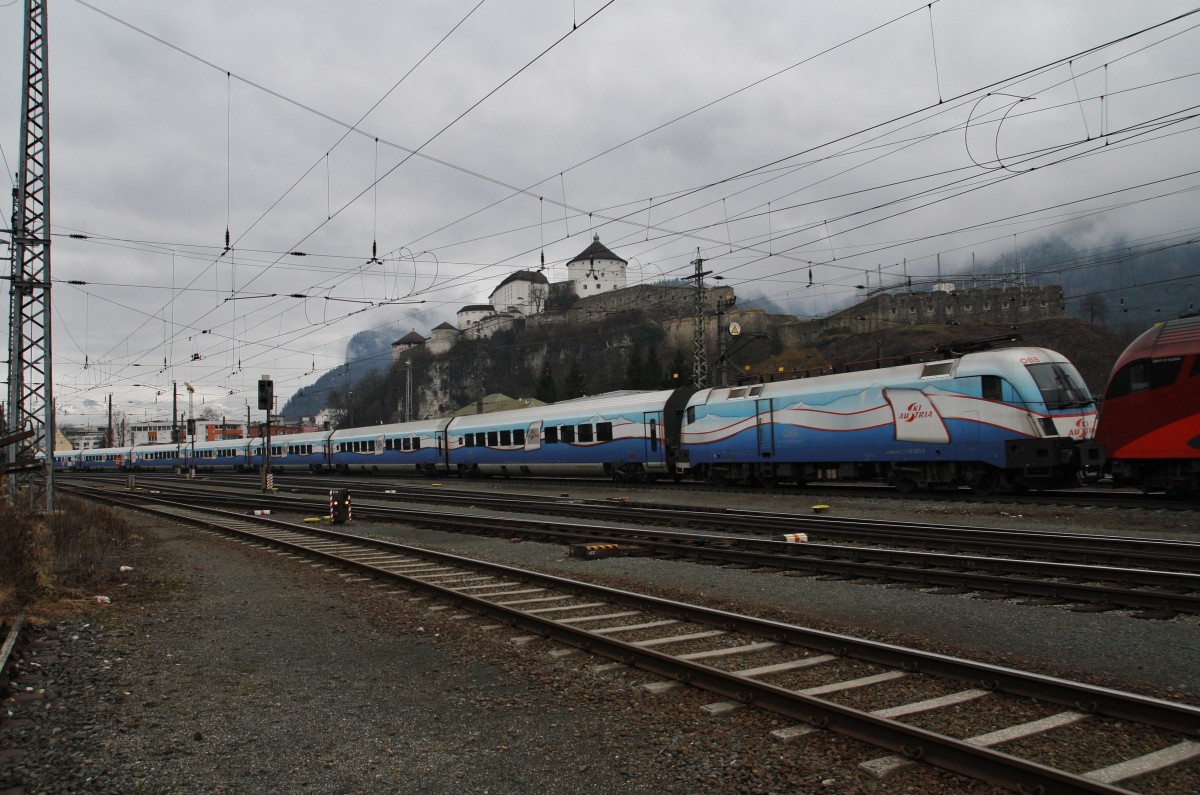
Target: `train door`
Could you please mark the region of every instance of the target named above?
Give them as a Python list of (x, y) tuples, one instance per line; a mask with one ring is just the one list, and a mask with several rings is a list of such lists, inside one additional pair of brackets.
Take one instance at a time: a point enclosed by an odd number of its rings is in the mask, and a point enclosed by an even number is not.
[(755, 400), (757, 447), (759, 456), (762, 460), (774, 458), (775, 450), (772, 400)]
[(434, 433), (434, 443), (436, 451), (436, 466), (445, 471), (449, 471), (449, 435), (447, 431), (442, 430)]
[(657, 412), (648, 412), (643, 415), (645, 432), (643, 456), (646, 461), (656, 461), (662, 458), (663, 454), (662, 425), (661, 414)]
[(542, 421), (539, 420), (531, 423), (528, 427), (525, 439), (524, 448), (527, 452), (539, 450), (541, 448), (542, 430)]

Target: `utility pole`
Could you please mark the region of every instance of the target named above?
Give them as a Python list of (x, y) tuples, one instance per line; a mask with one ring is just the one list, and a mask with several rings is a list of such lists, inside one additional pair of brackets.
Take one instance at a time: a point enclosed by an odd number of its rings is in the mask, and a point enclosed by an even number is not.
[(717, 341), (718, 351), (717, 355), (718, 367), (714, 383), (714, 387), (723, 387), (727, 386), (726, 359), (726, 331), (724, 323), (724, 317), (726, 306), (723, 299), (718, 298), (716, 305), (717, 331)]
[[(50, 167), (48, 38), (46, 0), (25, 0), (23, 80), (19, 160), (11, 227), (12, 248), (7, 420), (10, 433), (31, 430), (33, 435), (9, 446), (8, 464), (11, 501), (15, 504), (22, 489), (27, 491), (31, 508), (38, 500), (38, 489), (44, 489), (45, 510), (54, 511), (54, 479), (53, 456), (55, 442), (51, 344)], [(41, 450), (45, 460), (38, 466), (35, 455)]]
[(112, 399), (112, 393), (110, 393), (108, 397), (108, 419), (107, 440), (107, 444), (106, 446), (110, 448), (114, 446)]
[(412, 360), (410, 355), (406, 363), (406, 393), (405, 398), (404, 421), (409, 423), (412, 419), (412, 403), (413, 399), (412, 382)]
[(708, 367), (706, 351), (704, 329), (704, 278), (712, 272), (702, 270), (704, 260), (700, 255), (700, 251), (697, 247), (697, 258), (691, 262), (696, 268), (694, 274), (683, 279), (695, 279), (695, 315), (694, 338), (693, 384), (698, 390), (707, 387)]

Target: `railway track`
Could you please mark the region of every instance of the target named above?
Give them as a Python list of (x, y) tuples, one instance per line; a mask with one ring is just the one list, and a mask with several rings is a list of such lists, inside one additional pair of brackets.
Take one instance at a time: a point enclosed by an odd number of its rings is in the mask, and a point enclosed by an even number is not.
[[(356, 516), (464, 532), (495, 534), (566, 544), (617, 545), (622, 554), (652, 555), (802, 574), (903, 583), (915, 587), (940, 589), (945, 594), (983, 593), (999, 598), (1027, 598), (1046, 605), (1075, 604), (1084, 610), (1136, 610), (1143, 618), (1170, 618), (1180, 613), (1200, 614), (1200, 544), (1065, 534), (1048, 534), (901, 522), (873, 522), (740, 511), (704, 512), (674, 509), (629, 507), (623, 504), (562, 502), (539, 506), (545, 512), (609, 522), (601, 526), (526, 517), (517, 518), (395, 507), (357, 501)], [(180, 500), (228, 506), (231, 493), (177, 482), (163, 486), (157, 495), (141, 493), (144, 499)], [(288, 512), (324, 512), (326, 504), (291, 495), (246, 495), (246, 505)], [(528, 504), (510, 494), (492, 498), (470, 495), (471, 504), (498, 510), (530, 509)], [(641, 522), (709, 525), (722, 534), (628, 526)], [(810, 540), (795, 544), (777, 539), (805, 529)], [(404, 499), (406, 495), (379, 493), (374, 498)], [(855, 544), (832, 542), (850, 536)], [(747, 523), (755, 526), (756, 534), (745, 533)], [(897, 548), (897, 538), (910, 548)]]
[(27, 615), (21, 614), (0, 620), (0, 672), (0, 699), (10, 693), (11, 685), (10, 666), (22, 641)]
[[(864, 773), (884, 777), (913, 762), (928, 763), (1020, 792), (1096, 793), (1189, 791), (1198, 779), (1200, 708), (727, 612), (300, 524), (178, 504), (148, 508), (163, 516), (197, 525), (340, 573), (391, 584), (442, 604), (473, 631), (513, 631), (512, 645), (524, 648), (547, 639), (556, 642), (555, 656), (580, 655), (580, 664), (614, 672), (630, 666), (662, 678), (641, 685), (668, 698), (671, 690), (686, 685), (714, 694), (704, 711), (719, 716), (747, 708), (768, 710), (795, 722), (772, 733), (778, 742), (804, 743), (829, 730), (869, 742), (882, 750), (877, 757), (861, 760)], [(109, 494), (107, 502), (148, 510), (139, 498)], [(582, 651), (607, 659), (598, 666)], [(1136, 779), (1136, 790), (1124, 788)]]
[[(978, 495), (965, 488), (956, 490), (934, 490), (904, 493), (885, 485), (826, 482), (804, 486), (784, 485), (766, 489), (762, 487), (729, 485), (719, 487), (693, 481), (656, 481), (652, 482), (622, 482), (614, 485), (630, 492), (681, 496), (691, 493), (757, 495), (768, 493), (803, 495), (819, 500), (853, 497), (866, 497), (903, 502), (926, 501), (966, 504), (1000, 505), (1013, 507), (1031, 505), (1071, 507), (1120, 508), (1135, 510), (1157, 510), (1188, 513), (1200, 510), (1200, 501), (1176, 499), (1160, 493), (1147, 494), (1137, 491), (1093, 486), (1072, 490), (1029, 491), (994, 495)], [(381, 481), (410, 483), (417, 487), (430, 482), (428, 477), (391, 472), (379, 473), (349, 471), (344, 474), (314, 473), (291, 471), (275, 475), (276, 483), (306, 481), (319, 489), (343, 488), (368, 489)], [(487, 478), (486, 482), (501, 483), (517, 488), (524, 483), (568, 489), (581, 484), (596, 484), (604, 481), (563, 478)], [(200, 474), (205, 478), (257, 485), (260, 476), (256, 473), (245, 474), (216, 472)], [(80, 474), (84, 477), (126, 477), (126, 473), (61, 473), (69, 477)], [(136, 478), (155, 477), (180, 477), (167, 473), (138, 473)], [(446, 474), (441, 480), (445, 483), (462, 482), (458, 475)]]

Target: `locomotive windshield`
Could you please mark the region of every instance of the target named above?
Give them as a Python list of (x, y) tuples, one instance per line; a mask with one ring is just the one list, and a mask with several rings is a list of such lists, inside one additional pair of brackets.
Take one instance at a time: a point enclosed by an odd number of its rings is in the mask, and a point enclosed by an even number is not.
[(1072, 365), (1058, 362), (1049, 362), (1027, 365), (1028, 370), (1034, 379), (1048, 408), (1052, 410), (1087, 406), (1092, 403), (1091, 395), (1079, 374)]

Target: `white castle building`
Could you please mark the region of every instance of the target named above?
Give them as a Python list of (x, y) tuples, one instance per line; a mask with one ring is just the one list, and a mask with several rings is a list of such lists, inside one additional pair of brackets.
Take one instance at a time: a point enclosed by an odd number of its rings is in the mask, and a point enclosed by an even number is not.
[[(544, 313), (551, 286), (546, 276), (539, 270), (519, 270), (505, 278), (489, 295), (490, 304), (475, 304), (462, 307), (457, 313), (457, 325), (459, 332), (478, 338), (490, 337), (500, 330), (510, 327), (515, 319)], [(617, 256), (600, 242), (598, 234), (594, 234), (592, 243), (567, 263), (568, 282), (576, 296), (582, 298), (624, 288), (627, 283), (627, 261)]]
[(617, 256), (600, 242), (598, 234), (594, 234), (592, 243), (578, 255), (567, 263), (568, 280), (573, 283), (576, 295), (582, 298), (622, 288), (627, 285), (627, 261)]

